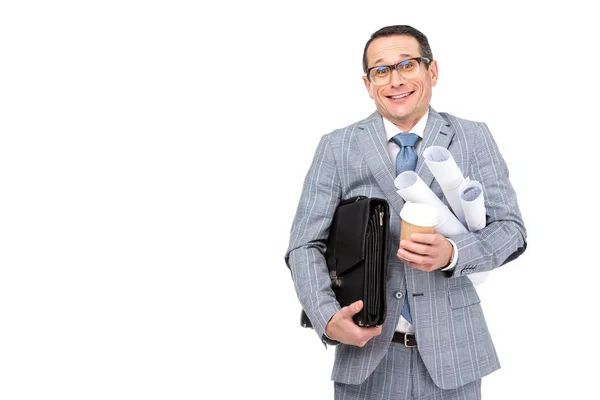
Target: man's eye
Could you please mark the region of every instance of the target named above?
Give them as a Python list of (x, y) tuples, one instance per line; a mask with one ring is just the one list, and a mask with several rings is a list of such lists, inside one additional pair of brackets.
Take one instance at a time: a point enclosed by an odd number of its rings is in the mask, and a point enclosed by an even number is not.
[(409, 71), (413, 70), (416, 66), (417, 64), (415, 60), (408, 60), (399, 64), (399, 69), (403, 71)]
[(388, 67), (382, 67), (378, 68), (375, 68), (373, 71), (375, 76), (383, 76), (387, 75), (390, 71)]

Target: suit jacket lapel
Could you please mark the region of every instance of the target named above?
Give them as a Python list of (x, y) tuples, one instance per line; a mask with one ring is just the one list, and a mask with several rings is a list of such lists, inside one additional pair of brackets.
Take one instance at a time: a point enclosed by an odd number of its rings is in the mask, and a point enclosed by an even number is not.
[[(357, 136), (358, 145), (368, 167), (378, 184), (382, 189), (389, 204), (399, 213), (404, 204), (404, 200), (397, 193), (397, 189), (394, 184), (395, 174), (395, 168), (389, 157), (387, 149), (387, 138), (381, 115), (375, 111), (371, 116), (359, 123), (357, 129), (364, 131)], [(425, 128), (423, 141), (419, 149), (416, 171), (426, 185), (430, 186), (434, 178), (431, 172), (424, 162), (422, 154), (427, 147), (434, 146), (449, 147), (454, 133), (449, 123), (438, 113), (430, 107), (428, 120)]]
[(416, 169), (417, 174), (418, 174), (427, 186), (430, 186), (434, 178), (434, 177), (424, 161), (423, 155), (423, 151), (430, 146), (438, 146), (448, 148), (451, 142), (454, 132), (449, 123), (438, 113), (434, 109), (430, 107), (428, 120), (425, 128), (423, 140), (419, 149), (418, 159)]
[(397, 194), (395, 184), (394, 186), (395, 172), (394, 166), (390, 160), (387, 148), (387, 139), (381, 115), (377, 111), (369, 117), (361, 122), (357, 127), (362, 133), (357, 135), (358, 146), (371, 173), (383, 191), (387, 201), (398, 214), (403, 207), (404, 201), (401, 196)]

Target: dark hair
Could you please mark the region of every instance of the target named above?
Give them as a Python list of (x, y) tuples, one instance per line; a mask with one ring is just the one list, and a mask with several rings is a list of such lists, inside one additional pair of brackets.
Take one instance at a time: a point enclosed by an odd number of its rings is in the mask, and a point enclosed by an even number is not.
[[(395, 25), (389, 26), (380, 29), (371, 35), (365, 46), (363, 54), (363, 70), (366, 74), (368, 68), (367, 57), (367, 51), (372, 41), (380, 37), (396, 36), (403, 35), (414, 37), (418, 42), (420, 46), (420, 56), (426, 57), (433, 61), (433, 55), (427, 38), (423, 33), (412, 27), (407, 25)], [(425, 67), (429, 68), (428, 63)]]

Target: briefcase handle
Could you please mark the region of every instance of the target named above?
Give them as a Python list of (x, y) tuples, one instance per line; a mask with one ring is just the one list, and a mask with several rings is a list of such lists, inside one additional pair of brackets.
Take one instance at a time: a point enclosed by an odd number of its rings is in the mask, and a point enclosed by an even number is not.
[(302, 327), (307, 328), (313, 328), (313, 326), (310, 320), (304, 310), (302, 310), (301, 313), (300, 323)]

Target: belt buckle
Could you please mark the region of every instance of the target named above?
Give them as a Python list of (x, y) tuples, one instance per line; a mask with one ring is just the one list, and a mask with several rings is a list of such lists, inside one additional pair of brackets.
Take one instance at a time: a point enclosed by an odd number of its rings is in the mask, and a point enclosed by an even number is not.
[(415, 345), (409, 345), (408, 342), (409, 335), (410, 334), (406, 333), (404, 335), (404, 343), (405, 347), (411, 348), (416, 347), (418, 346)]

